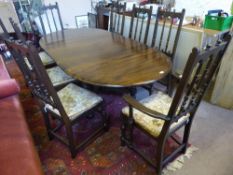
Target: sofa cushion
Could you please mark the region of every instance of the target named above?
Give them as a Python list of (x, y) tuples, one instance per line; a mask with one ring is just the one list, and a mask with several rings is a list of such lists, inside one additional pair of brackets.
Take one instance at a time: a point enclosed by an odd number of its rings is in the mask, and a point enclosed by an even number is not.
[(15, 79), (7, 79), (5, 80), (0, 80), (0, 99), (6, 97), (17, 94), (20, 90), (19, 86), (16, 81)]

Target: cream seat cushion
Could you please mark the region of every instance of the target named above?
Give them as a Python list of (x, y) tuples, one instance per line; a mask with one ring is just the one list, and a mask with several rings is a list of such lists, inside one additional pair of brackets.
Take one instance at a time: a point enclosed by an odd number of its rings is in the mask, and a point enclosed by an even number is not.
[(46, 53), (47, 52), (42, 51), (38, 53), (40, 54), (39, 55), (43, 64), (44, 66), (45, 64), (45, 66), (56, 62)]
[[(133, 109), (133, 115), (134, 121), (154, 137), (158, 137), (160, 135), (162, 128), (164, 124), (164, 120), (154, 118), (147, 115), (143, 113), (136, 109)], [(165, 94), (161, 92), (158, 92), (140, 101), (143, 105), (150, 109), (158, 112), (162, 114), (167, 115), (170, 108), (171, 102), (172, 102), (172, 98)], [(188, 120), (189, 116), (189, 115), (181, 117), (177, 122), (176, 122), (171, 125), (170, 128), (171, 129), (175, 128), (178, 124), (187, 120)], [(122, 113), (127, 116), (129, 116), (129, 107), (127, 106), (122, 109)]]
[(53, 85), (53, 86), (57, 86), (63, 84), (73, 81), (75, 80), (70, 76), (65, 73), (59, 66), (56, 66), (48, 69), (46, 69), (46, 70), (51, 81)]
[[(70, 76), (65, 73), (59, 66), (54, 66), (54, 67), (46, 69), (48, 75), (54, 87), (55, 86), (56, 86), (64, 84), (75, 80)], [(27, 58), (26, 56), (24, 59), (26, 64), (31, 71), (32, 69), (32, 67), (30, 63)]]
[[(64, 108), (66, 113), (70, 119), (70, 120), (74, 120), (75, 119), (82, 114), (95, 106), (100, 103), (103, 99), (99, 96), (94, 93), (87, 90), (76, 85), (72, 83), (70, 83), (65, 87), (59, 91), (58, 90), (58, 95), (61, 102)], [(46, 110), (48, 110), (52, 111), (58, 115), (60, 115), (59, 111), (48, 104), (46, 104), (45, 107)]]

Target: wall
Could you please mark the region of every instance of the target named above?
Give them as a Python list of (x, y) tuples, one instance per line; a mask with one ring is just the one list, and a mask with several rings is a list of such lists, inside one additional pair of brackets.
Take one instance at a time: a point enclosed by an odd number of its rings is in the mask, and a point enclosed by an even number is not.
[(211, 99), (211, 102), (220, 106), (233, 110), (233, 95), (232, 91), (233, 87), (233, 81), (232, 83), (233, 77), (233, 68), (232, 70), (233, 64), (233, 40), (231, 40), (231, 42), (223, 57), (216, 80), (213, 92)]
[[(8, 31), (8, 32), (12, 32), (14, 31), (9, 21), (9, 17), (12, 17), (15, 22), (18, 23), (19, 23), (19, 21), (16, 13), (12, 2), (6, 2), (0, 1), (0, 17), (2, 20), (4, 24)], [(0, 34), (2, 31), (1, 26), (0, 28)]]
[(176, 2), (175, 9), (180, 10), (183, 8), (187, 9), (186, 10), (186, 14), (187, 16), (191, 16), (195, 15), (202, 16), (207, 13), (208, 10), (218, 9), (222, 9), (227, 12), (230, 13), (230, 10), (232, 1), (230, 0), (176, 0)]
[(91, 0), (44, 0), (45, 5), (46, 4), (50, 4), (48, 3), (54, 4), (55, 2), (59, 2), (58, 3), (61, 13), (62, 20), (65, 28), (75, 28), (76, 26), (75, 20), (75, 16), (82, 15), (86, 15), (88, 11), (89, 13), (91, 10)]

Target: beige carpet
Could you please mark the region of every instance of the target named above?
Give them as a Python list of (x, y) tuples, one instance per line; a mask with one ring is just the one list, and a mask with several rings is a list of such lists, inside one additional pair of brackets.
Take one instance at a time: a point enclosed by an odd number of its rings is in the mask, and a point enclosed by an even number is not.
[(199, 150), (193, 154), (191, 159), (185, 161), (185, 165), (179, 170), (169, 173), (172, 175), (233, 175), (233, 111), (227, 110), (208, 103), (206, 102), (202, 102), (195, 117), (191, 132), (190, 141), (191, 144), (199, 148)]
[[(191, 131), (190, 138), (190, 143), (199, 149), (193, 153), (191, 159), (185, 158), (184, 162), (184, 166), (180, 169), (175, 171), (171, 171), (165, 175), (233, 175), (233, 111), (227, 110), (203, 101), (199, 107), (194, 120)], [(140, 88), (137, 97), (139, 99), (146, 95), (148, 95), (146, 91)]]

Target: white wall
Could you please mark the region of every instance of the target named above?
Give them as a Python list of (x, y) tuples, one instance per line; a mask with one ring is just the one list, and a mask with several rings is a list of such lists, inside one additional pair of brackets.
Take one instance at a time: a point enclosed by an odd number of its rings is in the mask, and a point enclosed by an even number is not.
[[(71, 28), (76, 27), (75, 20), (75, 16), (80, 15), (84, 15), (91, 11), (91, 0), (44, 0), (45, 4), (54, 3), (57, 1), (59, 5), (61, 12), (61, 14), (65, 29), (66, 28)], [(176, 3), (175, 8), (178, 11), (185, 7), (186, 11), (186, 16), (192, 16), (194, 15), (203, 16), (208, 10), (213, 9), (222, 9), (227, 12), (230, 12), (230, 8), (231, 6), (232, 0), (176, 0)]]
[(50, 4), (49, 3), (53, 4), (57, 1), (61, 12), (61, 15), (64, 27), (67, 28), (75, 28), (76, 26), (75, 20), (75, 16), (82, 15), (86, 15), (88, 11), (89, 13), (91, 10), (91, 0), (44, 0), (45, 5), (46, 4)]
[[(17, 16), (13, 3), (9, 1), (10, 2), (4, 1), (5, 2), (1, 1), (0, 2), (0, 17), (8, 32), (14, 32), (14, 31), (9, 21), (9, 17), (13, 18), (14, 22), (18, 23), (19, 24), (18, 16)], [(0, 26), (0, 33), (2, 33), (2, 30)]]
[(227, 12), (230, 13), (230, 11), (232, 0), (176, 0), (175, 9), (180, 10), (183, 8), (187, 9), (186, 10), (186, 16), (194, 16), (192, 15), (202, 16), (206, 14), (208, 10), (218, 9), (222, 9)]

